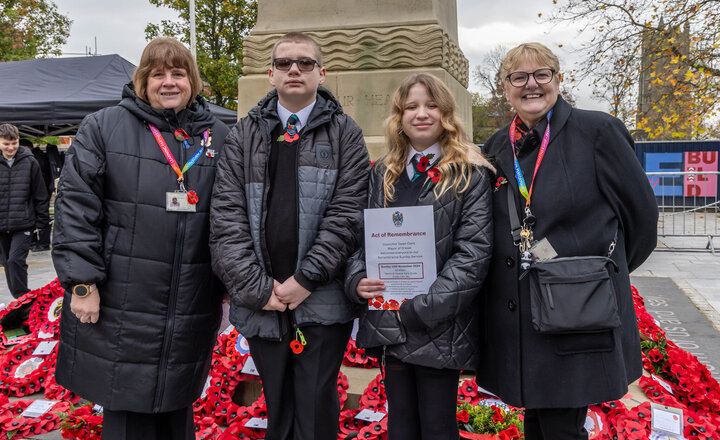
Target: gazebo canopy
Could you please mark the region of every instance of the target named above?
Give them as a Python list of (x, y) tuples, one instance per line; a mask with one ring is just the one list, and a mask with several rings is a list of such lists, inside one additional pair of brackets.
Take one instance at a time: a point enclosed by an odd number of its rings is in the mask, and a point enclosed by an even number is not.
[[(117, 54), (101, 56), (65, 58), (50, 58), (0, 63), (0, 123), (11, 123), (17, 125), (23, 136), (38, 137), (52, 135), (74, 134), (79, 124), (86, 115), (103, 108), (117, 104), (121, 99), (122, 87), (131, 80), (135, 66)], [(210, 103), (211, 111), (221, 120), (229, 125), (235, 123), (237, 118), (236, 112)]]

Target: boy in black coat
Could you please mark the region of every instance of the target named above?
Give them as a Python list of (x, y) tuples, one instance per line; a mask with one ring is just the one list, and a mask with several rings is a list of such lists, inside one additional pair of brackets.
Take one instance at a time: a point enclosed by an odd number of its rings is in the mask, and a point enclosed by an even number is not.
[(49, 223), (48, 204), (49, 200), (39, 165), (30, 152), (25, 149), (19, 149), (19, 133), (16, 127), (10, 124), (1, 124), (0, 129), (0, 148), (2, 155), (0, 162), (0, 254), (9, 290), (16, 299), (28, 292), (28, 276), (26, 260), (31, 245), (31, 235)]
[(226, 285), (231, 297), (230, 322), (248, 339), (251, 353), (261, 377), (268, 410), (267, 440), (333, 440), (337, 438), (337, 423), (340, 410), (337, 393), (337, 376), (352, 326), (353, 309), (343, 292), (342, 281), (345, 262), (357, 246), (362, 210), (366, 202), (369, 159), (360, 128), (347, 116), (331, 93), (320, 86), (326, 80), (320, 50), (315, 42), (304, 34), (292, 33), (280, 38), (273, 49), (270, 82), (275, 88), (232, 129), (219, 162), (211, 209), (211, 250), (214, 270)]

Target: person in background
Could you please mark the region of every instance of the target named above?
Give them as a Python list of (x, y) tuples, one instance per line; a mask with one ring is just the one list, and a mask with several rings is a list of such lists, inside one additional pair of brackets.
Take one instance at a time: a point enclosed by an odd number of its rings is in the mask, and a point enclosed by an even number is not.
[(388, 439), (459, 439), (456, 417), (457, 392), (460, 370), (474, 369), (478, 361), (479, 316), (477, 303), (481, 286), (487, 274), (492, 247), (492, 214), (490, 176), (493, 168), (467, 136), (458, 117), (455, 101), (450, 91), (440, 80), (429, 74), (414, 74), (405, 79), (394, 94), (386, 131), (388, 153), (375, 163), (370, 175), (368, 208), (401, 207), (428, 205), (434, 208), (437, 278), (427, 291), (403, 302), (398, 310), (368, 310), (367, 300), (381, 296), (385, 288), (383, 281), (366, 278), (364, 254), (362, 249), (349, 261), (346, 277), (346, 292), (351, 300), (362, 306), (357, 339), (358, 346), (368, 349), (372, 356), (382, 358), (385, 369), (384, 381), (388, 402)]
[(60, 282), (65, 289), (56, 370), (56, 382), (104, 408), (102, 440), (129, 440), (156, 439), (189, 440), (195, 438), (192, 403), (199, 397), (210, 367), (210, 357), (221, 315), (221, 301), (225, 289), (212, 273), (208, 243), (210, 202), (217, 161), (229, 128), (210, 113), (208, 103), (198, 94), (203, 86), (192, 53), (174, 38), (155, 38), (145, 47), (131, 83), (124, 87), (121, 103), (85, 117), (67, 154), (56, 199), (52, 257)]
[[(655, 197), (644, 172), (633, 151), (633, 140), (621, 121), (605, 113), (572, 108), (560, 95), (561, 72), (558, 59), (547, 47), (539, 43), (524, 43), (510, 50), (501, 65), (502, 86), (508, 101), (517, 113), (509, 125), (495, 133), (484, 145), (484, 150), (497, 168), (496, 189), (493, 193), (494, 248), (481, 311), (484, 315), (483, 350), (476, 377), (478, 385), (497, 395), (507, 404), (525, 408), (524, 428), (526, 440), (553, 440), (588, 439), (584, 427), (588, 405), (619, 399), (627, 392), (628, 385), (640, 377), (642, 369), (640, 343), (630, 286), (629, 273), (643, 263), (655, 247), (658, 212)], [(610, 256), (618, 267), (607, 271), (614, 287), (620, 326), (591, 332), (578, 331), (557, 334), (536, 332), (531, 321), (530, 276), (520, 277), (527, 262), (514, 241), (511, 229), (511, 213), (523, 223), (523, 227), (538, 246), (529, 250), (531, 260), (581, 256)]]
[(337, 377), (352, 327), (353, 310), (342, 289), (345, 262), (358, 245), (359, 236), (356, 232), (367, 196), (367, 175), (370, 163), (362, 132), (329, 91), (321, 87), (326, 77), (320, 48), (314, 40), (302, 33), (289, 33), (280, 38), (272, 48), (269, 81), (275, 88), (232, 129), (219, 164), (211, 211), (211, 248), (214, 269), (228, 288), (231, 298), (230, 321), (248, 340), (251, 354), (261, 378), (268, 409), (267, 440), (336, 440), (340, 408), (337, 391)]
[(8, 287), (13, 297), (18, 298), (28, 292), (28, 267), (26, 261), (31, 244), (31, 237), (50, 222), (48, 207), (49, 199), (39, 164), (27, 148), (19, 148), (19, 131), (13, 124), (0, 124), (0, 148), (2, 155), (0, 162), (0, 255)]

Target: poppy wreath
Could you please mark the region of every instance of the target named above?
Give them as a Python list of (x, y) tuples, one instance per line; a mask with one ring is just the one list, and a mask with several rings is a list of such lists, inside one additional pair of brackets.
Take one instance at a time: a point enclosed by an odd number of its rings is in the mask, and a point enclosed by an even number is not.
[(352, 433), (358, 433), (361, 429), (369, 423), (354, 417), (362, 410), (358, 409), (353, 410), (347, 409), (341, 411), (339, 419), (339, 426), (338, 439), (343, 440)]
[(219, 440), (238, 440), (255, 439), (257, 434), (254, 430), (245, 427), (244, 424), (250, 419), (244, 420), (234, 423), (227, 427), (217, 438)]
[(351, 338), (348, 342), (343, 360), (343, 364), (350, 367), (367, 368), (374, 368), (379, 367), (379, 363), (377, 359), (370, 357), (366, 354), (365, 350), (357, 347), (355, 339)]
[(34, 301), (29, 314), (28, 324), (31, 331), (36, 335), (41, 332), (55, 336), (59, 335), (59, 329), (60, 317), (63, 300), (64, 290), (60, 285), (57, 278), (49, 284), (39, 290), (37, 298)]
[(22, 397), (39, 392), (43, 390), (48, 376), (54, 372), (54, 359), (43, 356), (33, 356), (33, 352), (37, 346), (39, 340), (35, 339), (14, 346), (0, 357), (0, 392), (10, 396)]
[(69, 409), (69, 413), (64, 415), (61, 425), (61, 434), (64, 439), (93, 440), (100, 440), (102, 432), (103, 422), (103, 417), (101, 413), (94, 411), (92, 404), (86, 404), (78, 407), (72, 406)]
[(34, 401), (30, 399), (22, 399), (11, 402), (5, 404), (0, 407), (0, 433), (4, 434), (8, 440), (13, 439), (22, 439), (47, 433), (56, 429), (59, 425), (61, 421), (57, 413), (62, 413), (67, 412), (71, 404), (67, 402), (58, 402), (47, 412), (39, 417), (26, 417), (22, 416), (23, 411)]
[(217, 439), (222, 432), (218, 425), (213, 417), (208, 416), (198, 419), (194, 420), (196, 433), (195, 438), (197, 440), (204, 440)]
[[(643, 364), (646, 370), (665, 380), (671, 386), (672, 395), (679, 404), (678, 408), (687, 409), (709, 417), (715, 421), (716, 425), (720, 425), (720, 385), (711, 375), (708, 369), (693, 355), (679, 347), (671, 341), (667, 340), (664, 332), (646, 310), (644, 306), (644, 301), (637, 290), (633, 286), (633, 294), (639, 326), (644, 335), (641, 345), (643, 353)], [(660, 392), (657, 388), (653, 388), (648, 396), (652, 401), (655, 393)]]
[(368, 409), (379, 412), (387, 412), (386, 407), (386, 397), (382, 373), (376, 376), (368, 385), (359, 399), (359, 405), (360, 409)]
[[(457, 408), (456, 417), (461, 434), (482, 434), (491, 436), (490, 438), (514, 440), (522, 438), (518, 427), (522, 425), (522, 410), (510, 407), (506, 409), (495, 405), (474, 405), (470, 403), (463, 403)], [(466, 436), (463, 438), (476, 438), (472, 436)], [(485, 397), (479, 400), (483, 400), (488, 399)]]
[(480, 402), (481, 398), (475, 378), (471, 379), (467, 379), (462, 382), (458, 389), (458, 403), (466, 403), (475, 406)]
[(365, 426), (361, 428), (357, 435), (357, 439), (383, 440), (387, 440), (387, 417), (384, 417), (381, 421), (377, 422), (372, 422)]
[(338, 374), (337, 383), (338, 396), (339, 400), (340, 408), (343, 408), (347, 400), (348, 394), (347, 396), (347, 391), (349, 387), (349, 383), (348, 379), (346, 375), (340, 371)]
[[(14, 300), (4, 309), (0, 310), (0, 323), (3, 318), (13, 311), (19, 309), (27, 304), (32, 303), (38, 296), (40, 292), (40, 289), (36, 289), (28, 292), (20, 297)], [(2, 327), (0, 324), (0, 343), (3, 347), (8, 345), (7, 342), (8, 342), (7, 337), (4, 332)], [(27, 326), (27, 321), (22, 324)], [(22, 338), (25, 339), (30, 339), (28, 338)]]
[(55, 376), (57, 356), (57, 346), (48, 357), (47, 361), (49, 373), (47, 376), (44, 384), (45, 388), (44, 394), (47, 399), (52, 400), (66, 401), (76, 405), (81, 398), (73, 392), (63, 387), (56, 382)]

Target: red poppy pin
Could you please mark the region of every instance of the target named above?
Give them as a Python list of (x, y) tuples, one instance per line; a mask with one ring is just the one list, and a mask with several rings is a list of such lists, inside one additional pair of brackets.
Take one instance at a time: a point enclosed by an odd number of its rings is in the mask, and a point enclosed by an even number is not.
[(187, 197), (188, 203), (193, 205), (198, 203), (199, 199), (195, 191), (193, 190), (192, 190), (187, 193)]
[(503, 185), (507, 184), (508, 180), (504, 177), (498, 177), (495, 183), (495, 188), (494, 190), (496, 191)]
[(436, 183), (440, 181), (442, 177), (442, 176), (441, 172), (436, 168), (434, 167), (428, 170), (428, 177), (431, 181), (432, 183)]
[(431, 154), (426, 156), (422, 156), (419, 160), (417, 166), (417, 168), (418, 172), (422, 172), (421, 173), (426, 171), (430, 163)]

